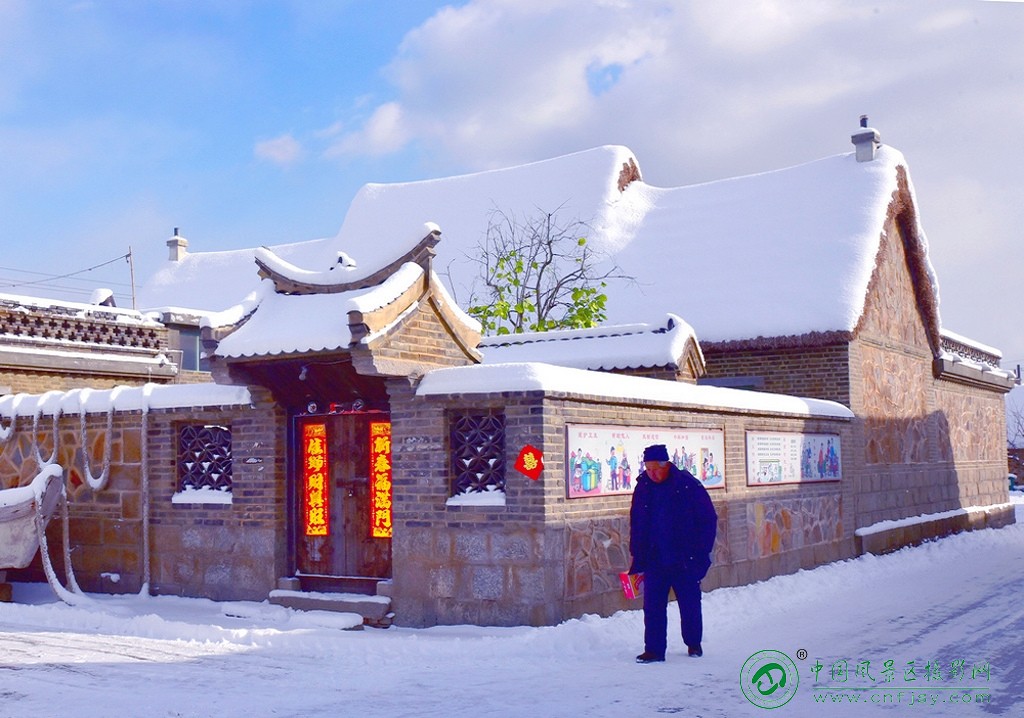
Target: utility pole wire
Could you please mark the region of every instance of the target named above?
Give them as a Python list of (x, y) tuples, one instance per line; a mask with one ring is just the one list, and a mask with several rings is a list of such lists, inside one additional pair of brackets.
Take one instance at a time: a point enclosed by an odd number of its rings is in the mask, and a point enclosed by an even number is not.
[(75, 276), (81, 274), (109, 265), (122, 260), (131, 260), (131, 251), (129, 250), (128, 254), (119, 256), (111, 260), (106, 261), (88, 268), (65, 274), (56, 276), (49, 276), (42, 279), (32, 281), (6, 284), (2, 286), (9, 287), (18, 287), (29, 286), (46, 283)]
[(127, 255), (125, 257), (129, 265), (130, 275), (132, 309), (137, 310), (136, 302), (135, 279), (133, 258), (131, 245), (129, 246)]

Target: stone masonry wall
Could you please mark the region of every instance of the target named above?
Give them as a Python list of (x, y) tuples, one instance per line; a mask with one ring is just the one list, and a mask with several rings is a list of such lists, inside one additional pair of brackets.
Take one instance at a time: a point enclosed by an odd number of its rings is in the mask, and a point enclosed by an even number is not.
[(958, 486), (958, 500), (961, 506), (989, 506), (1009, 502), (1008, 483), (1006, 479), (1006, 448), (1005, 444), (1006, 406), (1003, 395), (992, 392), (984, 392), (950, 382), (937, 382), (935, 396), (937, 413), (946, 418), (950, 447), (956, 472), (960, 479)]
[[(724, 429), (726, 488), (711, 492), (720, 517), (714, 567), (705, 582), (706, 587), (739, 584), (853, 555), (853, 481), (767, 487), (746, 487), (745, 433), (748, 429), (838, 433), (848, 446), (850, 422), (843, 420), (811, 420), (665, 406), (616, 404), (583, 397), (546, 396), (541, 393), (416, 398), (408, 381), (392, 385), (394, 493), (394, 608), (398, 624), (417, 626), (452, 623), (548, 625), (590, 612), (606, 615), (627, 607), (619, 588), (618, 573), (628, 569), (628, 495), (567, 499), (565, 477), (565, 425), (571, 423)], [(455, 506), (445, 503), (450, 495), (446, 416), (449, 409), (503, 408), (506, 416), (506, 503), (502, 506)], [(544, 451), (544, 468), (539, 481), (532, 481), (511, 468), (521, 447), (528, 443)]]
[[(267, 397), (252, 390), (258, 407), (193, 407), (149, 411), (148, 426), (151, 591), (156, 594), (190, 595), (219, 599), (264, 599), (285, 567), (284, 450), (283, 419)], [(142, 414), (137, 411), (117, 414), (114, 418), (109, 479), (101, 490), (92, 490), (84, 479), (84, 458), (88, 456), (93, 475), (101, 473), (106, 437), (106, 414), (87, 415), (86, 446), (82, 446), (79, 415), (64, 416), (59, 420), (57, 462), (65, 467), (75, 574), (84, 591), (137, 592), (143, 587)], [(171, 498), (177, 489), (177, 428), (186, 422), (224, 425), (232, 428), (232, 504), (173, 504)], [(9, 485), (25, 485), (36, 475), (38, 463), (34, 455), (31, 419), (19, 419), (14, 435), (0, 449), (0, 473)], [(39, 423), (38, 442), (44, 461), (53, 451), (52, 418), (44, 415)], [(60, 521), (52, 521), (48, 531), (54, 564), (61, 567)], [(25, 573), (34, 580), (44, 580), (37, 560)]]
[(850, 406), (859, 417), (853, 430), (863, 448), (865, 471), (857, 495), (857, 527), (865, 527), (886, 520), (937, 513), (972, 506), (989, 506), (1007, 502), (1004, 398), (1000, 391), (936, 377), (933, 368), (933, 353), (912, 280), (900, 225), (892, 221), (883, 239), (856, 340), (851, 346), (851, 369), (854, 379)]
[[(153, 593), (198, 596), (221, 600), (263, 600), (286, 572), (286, 493), (285, 470), (286, 442), (284, 415), (267, 393), (251, 388), (256, 409), (197, 410), (165, 417), (150, 432), (151, 472), (156, 469), (156, 482), (151, 475), (152, 575)], [(230, 427), (232, 435), (232, 503), (227, 505), (171, 503), (170, 498), (177, 486), (176, 453), (178, 428), (185, 423), (221, 424)]]
[[(537, 409), (538, 396), (498, 397), (483, 401), (430, 402), (415, 397), (409, 381), (397, 378), (388, 386), (391, 397), (393, 486), (393, 603), (397, 621), (403, 625), (425, 626), (440, 623), (475, 623), (495, 625), (546, 625), (561, 620), (561, 606), (550, 597), (562, 595), (565, 534), (546, 526), (544, 493), (540, 482), (508, 481), (506, 506), (450, 506), (445, 502), (451, 496), (446, 414), (447, 408), (504, 408), (506, 416), (506, 448), (543, 440), (544, 417)], [(510, 478), (515, 455), (507, 458)]]
[[(618, 590), (618, 573), (628, 568), (628, 522), (629, 496), (567, 499), (565, 489), (565, 424), (602, 424), (672, 428), (703, 428), (722, 429), (725, 441), (725, 488), (709, 490), (720, 519), (712, 569), (703, 583), (706, 589), (727, 585), (739, 585), (853, 555), (853, 490), (857, 467), (844, 461), (843, 481), (772, 486), (746, 486), (746, 432), (770, 430), (803, 433), (838, 433), (843, 447), (850, 445), (849, 420), (808, 420), (725, 410), (689, 410), (673, 407), (614, 404), (565, 398), (550, 405), (548, 416), (557, 419), (545, 438), (545, 474), (549, 493), (549, 521), (563, 521), (568, 527), (587, 522), (601, 528), (605, 552), (597, 552), (590, 561), (589, 580), (576, 582), (574, 592), (566, 597), (573, 615), (592, 611), (604, 614), (625, 606)], [(621, 542), (615, 551), (610, 548), (607, 537), (614, 537)], [(568, 557), (579, 573), (578, 554)], [(614, 562), (620, 556), (627, 558), (623, 564)]]

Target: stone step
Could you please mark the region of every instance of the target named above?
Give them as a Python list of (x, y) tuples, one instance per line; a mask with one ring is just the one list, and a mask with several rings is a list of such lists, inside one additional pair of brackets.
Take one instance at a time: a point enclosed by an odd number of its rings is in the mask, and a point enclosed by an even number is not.
[(268, 599), (271, 604), (304, 611), (327, 611), (359, 614), (363, 619), (363, 625), (374, 627), (390, 627), (393, 615), (391, 611), (391, 599), (387, 596), (375, 596), (353, 593), (308, 591), (284, 589), (277, 589), (270, 592)]

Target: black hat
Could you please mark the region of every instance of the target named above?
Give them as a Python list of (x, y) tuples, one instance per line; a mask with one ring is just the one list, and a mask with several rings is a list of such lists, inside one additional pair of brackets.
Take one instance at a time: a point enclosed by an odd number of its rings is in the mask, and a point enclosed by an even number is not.
[(665, 462), (669, 461), (669, 457), (667, 447), (662, 444), (648, 446), (644, 449), (643, 458), (643, 462), (652, 461), (661, 461)]

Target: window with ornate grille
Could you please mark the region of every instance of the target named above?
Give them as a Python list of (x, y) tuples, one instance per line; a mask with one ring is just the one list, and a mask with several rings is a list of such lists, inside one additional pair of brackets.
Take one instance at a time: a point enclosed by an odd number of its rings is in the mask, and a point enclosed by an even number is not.
[(209, 490), (230, 493), (232, 486), (232, 460), (231, 431), (229, 427), (218, 425), (189, 424), (180, 426), (179, 433), (177, 465), (178, 471), (178, 493), (199, 490)]
[(449, 415), (449, 440), (452, 483), (451, 492), (453, 496), (505, 491), (505, 416), (503, 412), (495, 410), (479, 412), (454, 412)]

